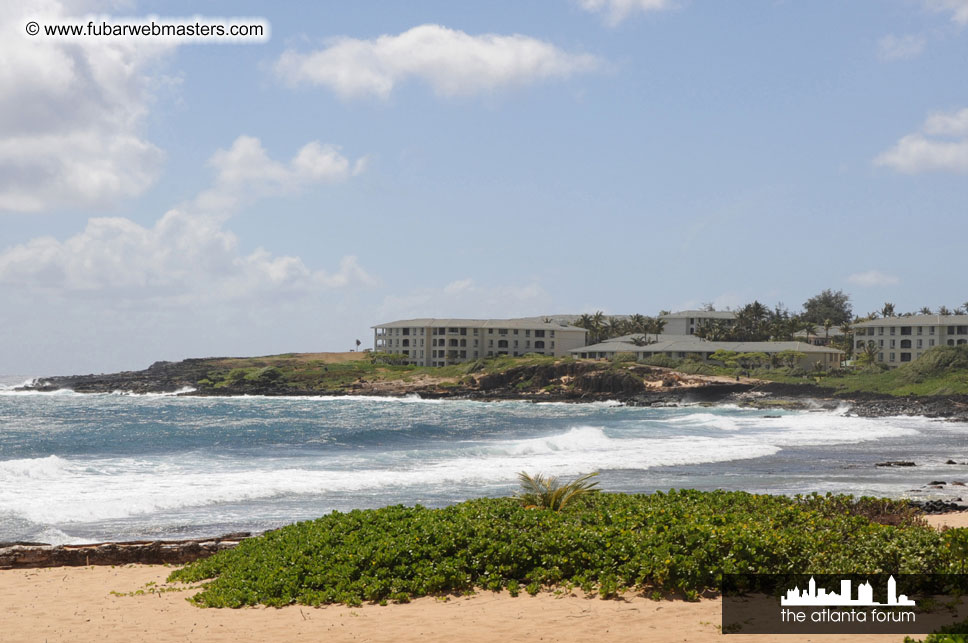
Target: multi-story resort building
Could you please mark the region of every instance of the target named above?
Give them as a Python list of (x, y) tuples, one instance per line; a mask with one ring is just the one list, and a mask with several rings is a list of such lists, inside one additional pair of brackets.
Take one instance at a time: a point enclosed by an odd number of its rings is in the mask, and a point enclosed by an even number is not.
[(374, 326), (374, 351), (405, 355), (409, 363), (422, 366), (443, 366), (476, 359), (504, 355), (519, 356), (531, 353), (555, 356), (568, 356), (570, 350), (585, 345), (587, 330), (563, 322), (532, 319), (445, 319), (421, 318), (384, 323)]
[(968, 343), (968, 315), (910, 315), (912, 316), (888, 317), (853, 324), (855, 348), (855, 353), (861, 351), (870, 342), (874, 342), (877, 349), (876, 361), (894, 367), (917, 359), (926, 351), (936, 346), (954, 346)]
[(593, 345), (570, 350), (571, 355), (577, 358), (610, 359), (619, 354), (634, 354), (637, 360), (646, 359), (660, 355), (681, 359), (694, 358), (706, 361), (718, 350), (729, 351), (740, 353), (763, 353), (769, 355), (779, 354), (789, 351), (802, 354), (798, 359), (797, 367), (810, 370), (820, 364), (824, 369), (838, 368), (844, 358), (844, 353), (837, 349), (801, 342), (739, 342), (707, 341), (694, 336), (685, 335), (680, 337), (660, 337), (658, 342), (641, 346), (631, 343), (632, 336), (615, 338)]
[(826, 329), (821, 325), (815, 325), (812, 331), (800, 330), (794, 333), (794, 339), (797, 341), (803, 341), (820, 346), (826, 346), (830, 345), (831, 340), (839, 340), (843, 335), (842, 330), (836, 326)]
[(665, 321), (664, 334), (673, 335), (694, 335), (701, 324), (722, 320), (732, 323), (736, 318), (736, 313), (731, 311), (720, 311), (689, 310), (660, 315), (661, 319)]

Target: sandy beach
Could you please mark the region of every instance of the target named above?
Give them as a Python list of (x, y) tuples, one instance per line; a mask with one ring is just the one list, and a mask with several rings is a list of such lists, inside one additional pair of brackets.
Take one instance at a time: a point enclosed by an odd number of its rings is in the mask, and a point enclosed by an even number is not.
[[(612, 600), (546, 593), (533, 597), (523, 594), (514, 599), (505, 593), (481, 592), (470, 597), (422, 598), (409, 604), (352, 608), (346, 606), (226, 609), (200, 609), (185, 601), (192, 591), (116, 595), (138, 591), (152, 581), (161, 587), (172, 567), (133, 565), (118, 567), (69, 567), (0, 571), (0, 605), (4, 606), (0, 642), (80, 642), (183, 641), (243, 642), (252, 641), (541, 641), (601, 641), (700, 642), (720, 639), (720, 600), (707, 598), (698, 602), (656, 601), (640, 597)], [(903, 641), (903, 635), (836, 635), (800, 637), (729, 635), (729, 643), (761, 643), (765, 640), (801, 640), (823, 642)]]

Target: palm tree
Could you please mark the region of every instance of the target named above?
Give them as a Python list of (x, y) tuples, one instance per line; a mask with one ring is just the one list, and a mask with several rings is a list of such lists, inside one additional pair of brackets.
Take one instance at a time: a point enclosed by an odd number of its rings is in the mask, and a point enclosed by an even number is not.
[(640, 314), (633, 314), (628, 319), (628, 331), (631, 333), (647, 333), (646, 326), (648, 318)]
[(632, 337), (628, 340), (635, 346), (645, 346), (650, 343), (646, 335), (637, 335)]
[(874, 363), (879, 349), (876, 343), (871, 339), (863, 348), (859, 359), (864, 363), (870, 365)]
[(601, 341), (603, 337), (603, 329), (605, 321), (604, 313), (599, 310), (594, 313), (591, 317), (591, 328), (589, 329), (592, 334), (593, 339), (592, 343), (597, 343)]
[(578, 498), (599, 491), (595, 488), (598, 483), (589, 481), (599, 473), (597, 472), (583, 475), (570, 482), (561, 482), (557, 476), (550, 476), (546, 477), (541, 474), (531, 475), (522, 471), (518, 475), (522, 490), (518, 497), (519, 501), (526, 507), (546, 508), (555, 511), (560, 511)]
[(886, 318), (895, 316), (895, 307), (893, 303), (889, 302), (885, 302), (885, 303), (881, 311), (882, 316)]
[(845, 349), (846, 357), (850, 358), (853, 353), (853, 329), (851, 324), (849, 321), (845, 321), (839, 328), (843, 335), (844, 341), (843, 345)]
[(656, 317), (646, 317), (644, 332), (647, 338), (650, 333), (656, 336), (654, 341), (658, 341), (658, 337), (663, 331), (666, 324), (666, 320)]
[(810, 336), (815, 334), (815, 325), (812, 321), (808, 320), (801, 320), (800, 325), (800, 330), (806, 333), (806, 343), (810, 344)]
[(937, 314), (943, 316), (950, 315), (953, 313), (945, 306), (943, 305), (938, 308)]
[(622, 335), (624, 330), (624, 323), (616, 317), (613, 316), (606, 319), (603, 323), (601, 329), (602, 335), (604, 339), (608, 339)]
[(926, 307), (922, 307), (919, 311), (919, 314), (924, 315), (929, 315), (933, 314), (932, 310), (930, 307), (924, 306)]
[(829, 333), (830, 329), (833, 325), (833, 321), (828, 318), (823, 321), (823, 326), (825, 333), (825, 344), (829, 342)]

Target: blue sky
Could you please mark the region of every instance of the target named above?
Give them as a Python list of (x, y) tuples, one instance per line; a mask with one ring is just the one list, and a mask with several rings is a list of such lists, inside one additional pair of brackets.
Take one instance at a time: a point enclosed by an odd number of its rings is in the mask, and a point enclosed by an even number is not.
[(204, 17), (264, 17), (272, 36), (260, 44), (195, 44), (91, 38), (67, 42), (23, 33), (26, 20), (48, 23), (95, 14), (112, 18), (193, 17), (198, 3), (86, 3), (40, 0), (0, 11), (0, 302), (0, 373), (29, 375), (141, 368), (157, 359), (347, 349), (375, 323), (409, 316), (511, 316), (595, 311), (648, 314), (713, 302), (720, 306), (782, 302), (794, 310), (823, 288), (844, 289), (860, 314), (892, 301), (901, 311), (968, 301), (964, 244), (968, 230), (968, 0), (788, 1), (730, 3), (677, 0), (548, 0), (541, 2), (444, 2), (204, 3)]

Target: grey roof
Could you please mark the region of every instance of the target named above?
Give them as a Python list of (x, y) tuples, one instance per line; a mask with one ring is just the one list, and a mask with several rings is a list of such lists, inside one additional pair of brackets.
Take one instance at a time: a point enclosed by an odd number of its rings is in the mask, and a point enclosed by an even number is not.
[(775, 353), (789, 350), (807, 353), (843, 353), (840, 350), (801, 342), (784, 341), (778, 342), (735, 342), (707, 341), (691, 336), (683, 336), (679, 339), (672, 339), (640, 347), (630, 343), (611, 340), (593, 345), (572, 349), (570, 353), (591, 352), (644, 352), (648, 353), (671, 352), (714, 352), (718, 350), (745, 352)]
[[(817, 325), (811, 333), (811, 336), (820, 337), (836, 337), (844, 335), (838, 326), (832, 326), (829, 330), (829, 335), (822, 325)], [(794, 336), (806, 336), (806, 332), (804, 330), (800, 330), (794, 333)]]
[(531, 318), (503, 319), (475, 319), (453, 318), (415, 318), (417, 319), (401, 320), (379, 324), (370, 328), (438, 327), (502, 328), (511, 329), (528, 329), (568, 331), (576, 331), (587, 332), (585, 329), (568, 325), (562, 322), (544, 322), (539, 319)]
[(659, 316), (664, 319), (685, 318), (727, 319), (731, 320), (736, 318), (736, 313), (733, 311), (716, 311), (694, 310), (686, 310)]
[(857, 322), (851, 325), (857, 327), (886, 326), (907, 326), (968, 325), (968, 315), (934, 315), (915, 315), (880, 318), (873, 320), (862, 322)]

